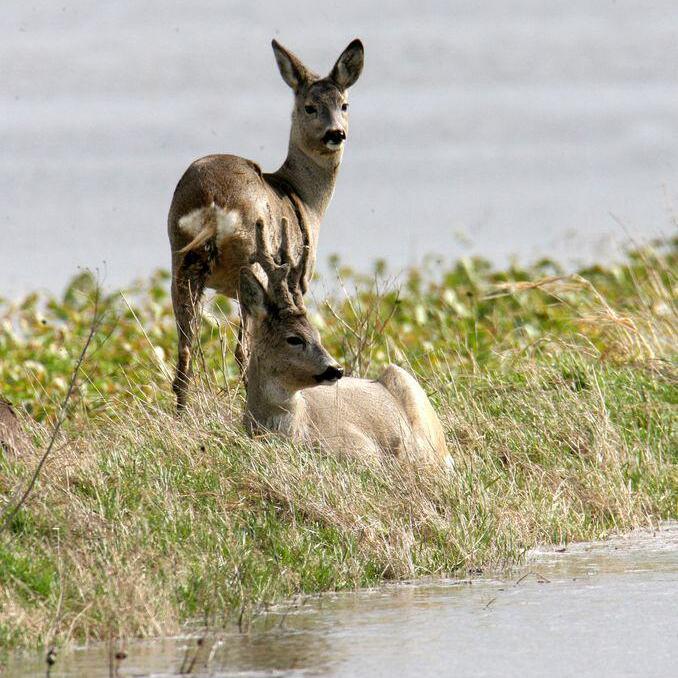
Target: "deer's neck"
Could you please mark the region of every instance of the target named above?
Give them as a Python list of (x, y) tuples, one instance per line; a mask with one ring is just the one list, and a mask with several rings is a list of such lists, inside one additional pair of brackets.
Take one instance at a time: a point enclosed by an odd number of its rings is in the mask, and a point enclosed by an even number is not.
[(255, 368), (248, 369), (247, 380), (247, 409), (246, 422), (250, 431), (270, 431), (297, 440), (302, 440), (306, 424), (306, 414), (304, 401), (299, 391), (290, 391), (271, 379), (261, 379)]
[(333, 194), (343, 151), (341, 150), (331, 155), (313, 158), (307, 154), (296, 144), (290, 139), (287, 157), (283, 164), (274, 174), (292, 185), (307, 207), (313, 214), (317, 221), (321, 220), (328, 206)]

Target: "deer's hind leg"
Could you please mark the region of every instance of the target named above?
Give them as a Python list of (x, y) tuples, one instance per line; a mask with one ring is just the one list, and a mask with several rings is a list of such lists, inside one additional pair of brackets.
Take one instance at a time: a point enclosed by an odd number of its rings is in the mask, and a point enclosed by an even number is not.
[(208, 258), (204, 253), (188, 252), (177, 264), (173, 271), (172, 288), (172, 299), (178, 335), (178, 350), (176, 374), (173, 383), (173, 389), (177, 398), (177, 410), (181, 411), (187, 406), (187, 394), (190, 383), (192, 368), (192, 352), (195, 336), (199, 328), (201, 316), (201, 301), (209, 271), (209, 263)]

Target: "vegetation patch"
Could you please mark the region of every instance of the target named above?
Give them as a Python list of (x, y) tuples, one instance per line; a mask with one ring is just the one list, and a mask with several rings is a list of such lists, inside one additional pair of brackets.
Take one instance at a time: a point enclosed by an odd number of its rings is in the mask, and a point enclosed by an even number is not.
[[(5, 647), (177, 632), (183, 622), (198, 619), (212, 626), (245, 618), (293, 595), (374, 585), (382, 581), (446, 575), (513, 564), (534, 544), (596, 538), (677, 515), (676, 429), (676, 242), (630, 254), (622, 266), (594, 267), (567, 276), (550, 260), (498, 272), (482, 260), (463, 260), (449, 268), (433, 261), (393, 282), (380, 264), (374, 276), (360, 276), (338, 266), (344, 286), (313, 308), (327, 350), (355, 374), (375, 377), (389, 360), (412, 370), (424, 385), (442, 419), (455, 464), (451, 472), (339, 457), (277, 440), (249, 439), (242, 430), (243, 393), (232, 356), (236, 323), (229, 303), (221, 298), (209, 303), (204, 313), (196, 383), (188, 413), (176, 419), (170, 386), (176, 337), (165, 272), (128, 291), (98, 298), (101, 319), (69, 405), (69, 415), (32, 491), (0, 533), (0, 645)], [(87, 273), (75, 279), (61, 299), (39, 295), (0, 305), (0, 379), (2, 394), (18, 406), (36, 448), (22, 456), (0, 455), (0, 511), (16, 500), (16, 491), (27, 486), (51, 436), (75, 364), (92, 325), (96, 282)]]

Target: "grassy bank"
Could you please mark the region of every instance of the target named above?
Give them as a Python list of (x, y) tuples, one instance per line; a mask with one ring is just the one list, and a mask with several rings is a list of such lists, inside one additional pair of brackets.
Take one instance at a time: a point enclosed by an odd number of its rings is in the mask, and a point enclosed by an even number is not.
[[(210, 305), (203, 324), (197, 384), (190, 413), (180, 421), (173, 417), (169, 380), (176, 336), (163, 273), (127, 292), (99, 299), (101, 319), (70, 406), (68, 419), (32, 493), (0, 536), (0, 646), (174, 632), (185, 620), (202, 619), (211, 625), (241, 619), (293, 594), (366, 586), (388, 579), (456, 573), (514, 563), (533, 543), (593, 538), (677, 514), (676, 427), (676, 242), (630, 255), (623, 266), (593, 268), (565, 277), (552, 261), (498, 272), (481, 260), (462, 261), (449, 268), (431, 262), (390, 285), (342, 271), (348, 295), (337, 293), (314, 309), (327, 348), (357, 374), (372, 376), (389, 360), (411, 368), (425, 385), (444, 423), (456, 466), (451, 475), (387, 463), (373, 466), (274, 441), (247, 439), (240, 428), (242, 398), (232, 357), (234, 327), (228, 302)], [(47, 443), (75, 362), (92, 324), (94, 281), (84, 274), (58, 299), (34, 295), (19, 303), (0, 306), (0, 381), (2, 393), (21, 407), (39, 449), (20, 459), (5, 454), (0, 460), (0, 496), (4, 507), (17, 487), (25, 487)]]

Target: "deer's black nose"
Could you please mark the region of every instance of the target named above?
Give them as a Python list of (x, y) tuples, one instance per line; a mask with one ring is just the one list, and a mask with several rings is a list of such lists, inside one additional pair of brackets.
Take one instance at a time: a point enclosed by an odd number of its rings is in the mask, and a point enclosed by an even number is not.
[(324, 372), (319, 375), (314, 376), (317, 383), (323, 383), (327, 382), (332, 383), (337, 381), (343, 376), (344, 370), (339, 366), (329, 366)]
[(325, 135), (323, 141), (326, 143), (331, 143), (339, 145), (346, 139), (346, 135), (343, 129), (334, 129), (332, 130), (328, 130)]

